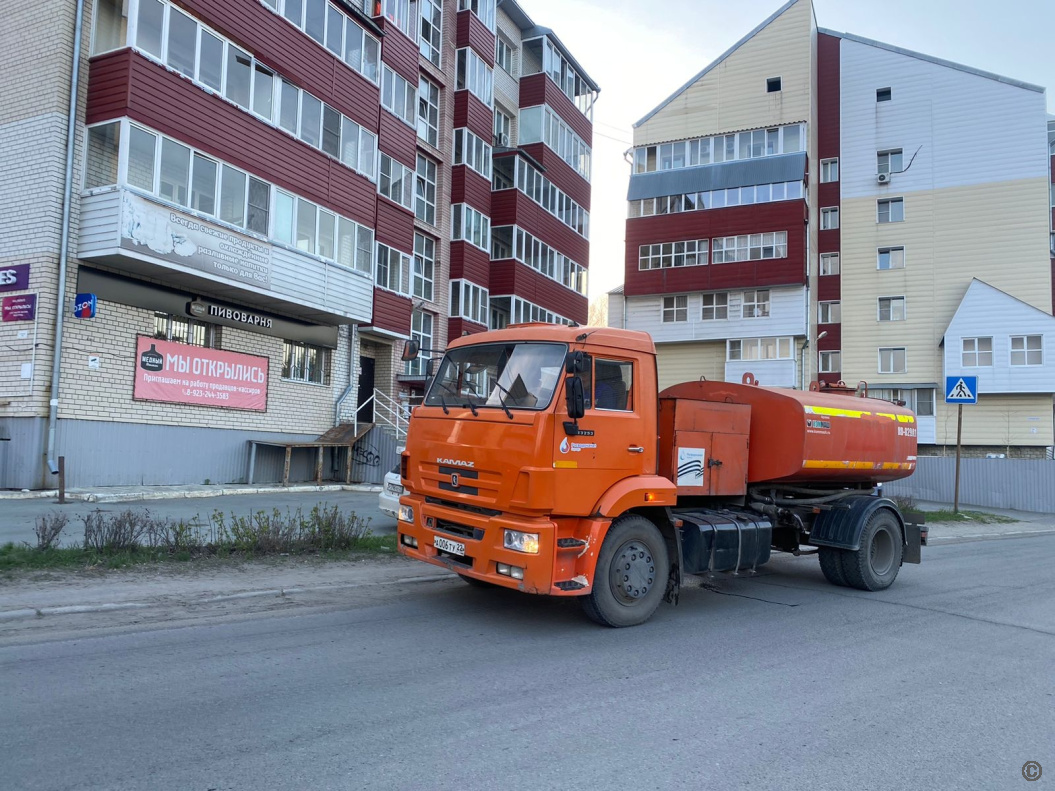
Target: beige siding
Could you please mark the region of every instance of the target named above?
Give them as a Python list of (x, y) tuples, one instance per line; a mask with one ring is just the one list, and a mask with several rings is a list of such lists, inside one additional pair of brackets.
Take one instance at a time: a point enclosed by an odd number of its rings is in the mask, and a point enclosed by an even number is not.
[[(1048, 218), (1036, 207), (1044, 204), (1047, 185), (1043, 179), (1025, 180), (905, 194), (905, 222), (879, 225), (876, 221), (876, 198), (843, 200), (841, 212), (842, 238), (842, 371), (845, 381), (867, 380), (877, 386), (909, 382), (942, 382), (943, 369), (939, 343), (972, 279), (976, 277), (1044, 311), (1050, 309), (1051, 277), (1048, 244)], [(877, 348), (906, 346), (908, 372), (899, 374), (878, 374)], [(905, 295), (907, 321), (877, 322), (877, 297)], [(899, 270), (877, 271), (877, 248), (901, 245), (905, 246), (906, 268)]]
[(659, 386), (661, 390), (672, 385), (687, 381), (697, 381), (702, 377), (714, 381), (722, 381), (724, 377), (726, 346), (724, 342), (710, 342), (708, 343), (674, 344), (657, 346), (657, 355)]
[[(981, 395), (977, 404), (963, 406), (963, 444), (977, 446), (1049, 446), (1053, 444), (1052, 399), (1047, 395)], [(936, 443), (955, 446), (957, 427), (957, 410), (955, 405), (946, 405), (943, 400), (943, 394), (938, 393), (936, 425)]]
[[(811, 118), (811, 50), (814, 33), (814, 17), (811, 0), (799, 0), (705, 75), (677, 96), (671, 102), (634, 131), (635, 146), (702, 136), (735, 130), (806, 121)], [(777, 76), (782, 78), (782, 91), (767, 94), (766, 79)]]

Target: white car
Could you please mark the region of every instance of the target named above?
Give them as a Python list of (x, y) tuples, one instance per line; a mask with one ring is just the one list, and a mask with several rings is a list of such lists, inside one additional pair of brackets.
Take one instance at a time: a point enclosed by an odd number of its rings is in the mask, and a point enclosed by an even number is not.
[(398, 463), (390, 472), (385, 475), (382, 490), (379, 495), (379, 510), (390, 518), (396, 519), (399, 506), (399, 499), (404, 492), (400, 475), (400, 467)]

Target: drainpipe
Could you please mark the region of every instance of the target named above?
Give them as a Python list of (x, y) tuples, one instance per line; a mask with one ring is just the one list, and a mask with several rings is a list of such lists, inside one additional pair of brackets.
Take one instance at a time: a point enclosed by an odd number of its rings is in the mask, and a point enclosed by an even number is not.
[(51, 474), (57, 474), (58, 466), (55, 449), (55, 439), (58, 405), (65, 302), (66, 276), (69, 250), (70, 220), (79, 88), (79, 78), (84, 9), (84, 0), (77, 0), (71, 75), (67, 138), (65, 181), (56, 307), (55, 335), (49, 408), (47, 446), (47, 464)]

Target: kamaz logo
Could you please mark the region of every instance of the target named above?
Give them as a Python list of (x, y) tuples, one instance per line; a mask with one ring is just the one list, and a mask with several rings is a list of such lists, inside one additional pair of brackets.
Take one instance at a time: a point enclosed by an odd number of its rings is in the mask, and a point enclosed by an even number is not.
[(436, 463), (442, 465), (457, 466), (469, 468), (474, 468), (475, 462), (456, 459), (437, 458)]

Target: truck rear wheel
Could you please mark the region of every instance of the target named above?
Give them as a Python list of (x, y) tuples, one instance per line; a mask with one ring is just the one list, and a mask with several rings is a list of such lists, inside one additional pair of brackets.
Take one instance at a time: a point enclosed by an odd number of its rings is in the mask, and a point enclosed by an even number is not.
[(669, 556), (666, 543), (661, 533), (653, 523), (641, 516), (629, 515), (620, 518), (613, 523), (602, 545), (595, 572), (592, 591), (581, 600), (587, 616), (599, 624), (617, 628), (637, 625), (649, 619), (660, 604), (666, 589), (670, 570)]
[(839, 586), (848, 586), (848, 584), (845, 573), (843, 569), (843, 560), (844, 550), (832, 547), (820, 547), (818, 553), (821, 570), (825, 577), (831, 584)]
[(890, 510), (882, 508), (871, 515), (861, 536), (859, 550), (843, 552), (842, 567), (848, 586), (862, 590), (871, 591), (882, 590), (890, 586), (896, 578), (900, 569), (904, 549), (901, 530), (898, 520)]

